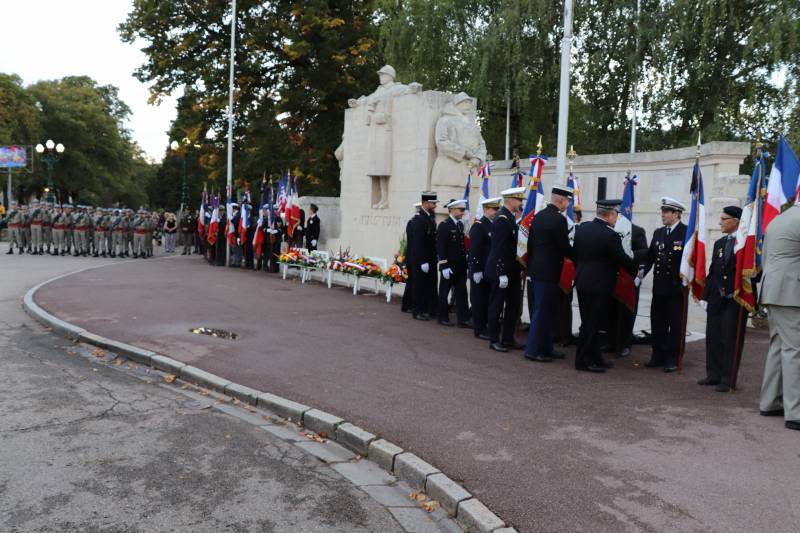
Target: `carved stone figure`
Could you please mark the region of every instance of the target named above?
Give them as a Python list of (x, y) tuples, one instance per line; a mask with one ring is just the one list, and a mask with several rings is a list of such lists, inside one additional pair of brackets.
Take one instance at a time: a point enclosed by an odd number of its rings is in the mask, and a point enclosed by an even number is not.
[(435, 128), (435, 142), (437, 150), (437, 156), (432, 170), (431, 181), (433, 185), (448, 186), (464, 186), (470, 163), (475, 169), (484, 163), (487, 155), (485, 142), (474, 120), (475, 112), (475, 100), (463, 92), (454, 96), (453, 102), (445, 106)]
[(407, 94), (417, 94), (423, 87), (417, 83), (406, 85), (396, 82), (396, 73), (393, 67), (386, 65), (378, 71), (380, 84), (376, 91), (368, 96), (347, 101), (350, 107), (366, 106), (366, 123), (369, 127), (368, 148), (368, 166), (367, 175), (371, 177), (374, 185), (379, 189), (379, 198), (372, 208), (381, 209), (388, 207), (388, 182), (392, 169), (392, 102), (393, 98)]

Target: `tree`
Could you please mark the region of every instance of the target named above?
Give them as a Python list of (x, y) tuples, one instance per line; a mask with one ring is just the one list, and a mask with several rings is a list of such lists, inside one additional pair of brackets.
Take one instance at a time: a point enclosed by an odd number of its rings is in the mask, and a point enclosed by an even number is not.
[(27, 92), (23, 86), (21, 78), (17, 75), (0, 73), (0, 145), (9, 145), (13, 144), (24, 145), (36, 144), (39, 138), (41, 125), (39, 112), (36, 106), (36, 102), (32, 95)]

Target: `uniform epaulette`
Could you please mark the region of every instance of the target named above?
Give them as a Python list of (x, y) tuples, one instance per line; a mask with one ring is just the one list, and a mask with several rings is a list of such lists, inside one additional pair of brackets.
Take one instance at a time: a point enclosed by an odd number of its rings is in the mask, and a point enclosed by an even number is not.
[(508, 220), (508, 217), (506, 215), (502, 214), (497, 217), (499, 218), (503, 218)]
[(476, 219), (474, 222), (475, 224), (479, 224), (481, 223), (480, 219)]

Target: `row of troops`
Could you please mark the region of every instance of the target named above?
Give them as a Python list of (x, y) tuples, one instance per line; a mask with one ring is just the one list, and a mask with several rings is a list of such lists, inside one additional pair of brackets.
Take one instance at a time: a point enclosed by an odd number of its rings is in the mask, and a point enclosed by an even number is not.
[[(251, 204), (246, 205), (250, 216), (243, 236), (241, 231), (242, 217), (240, 206), (234, 202), (231, 206), (230, 224), (228, 224), (225, 206), (219, 206), (218, 211), (219, 224), (214, 235), (206, 233), (200, 240), (205, 255), (210, 264), (223, 267), (226, 263), (227, 248), (230, 244), (230, 267), (279, 272), (279, 256), (289, 248), (305, 248), (310, 251), (317, 251), (321, 230), (321, 223), (318, 213), (319, 209), (317, 205), (312, 203), (309, 207), (310, 214), (306, 216), (305, 210), (300, 210), (300, 216), (290, 235), (284, 214), (277, 214), (271, 217), (268, 206), (264, 205), (260, 214)], [(211, 214), (207, 213), (203, 223), (205, 228), (210, 228)], [(229, 238), (229, 231), (231, 227), (236, 231)]]
[[(553, 347), (559, 331), (565, 331), (563, 344), (568, 344), (572, 335), (572, 294), (576, 291), (581, 322), (577, 342), (575, 369), (602, 374), (614, 364), (603, 357), (604, 352), (616, 352), (621, 358), (630, 355), (641, 280), (652, 271), (651, 338), (652, 354), (645, 366), (671, 372), (678, 370), (678, 359), (685, 337), (685, 290), (679, 273), (687, 227), (680, 219), (686, 207), (673, 198), (661, 198), (662, 227), (655, 230), (649, 245), (644, 229), (633, 224), (629, 244), (623, 247), (623, 237), (616, 229), (622, 200), (598, 201), (595, 219), (581, 223), (579, 211), (574, 226), (564, 215), (574, 195), (568, 186), (553, 186), (549, 203), (532, 219), (527, 246), (527, 265), (518, 260), (519, 218), (526, 188), (507, 189), (498, 197), (481, 201), (482, 216), (473, 222), (466, 236), (464, 226), (465, 200), (447, 203), (448, 217), (437, 225), (435, 221), (436, 192), (423, 192), (417, 212), (407, 224), (407, 255), (409, 278), (403, 300), (402, 310), (425, 322), (435, 317), (442, 326), (472, 329), (475, 337), (488, 341), (488, 346), (499, 353), (523, 348), (526, 361), (545, 362), (566, 357)], [(730, 390), (732, 366), (742, 347), (747, 313), (738, 313), (739, 305), (733, 300), (735, 263), (732, 244), (742, 209), (732, 206), (724, 208), (719, 224), (725, 236), (716, 242), (702, 304), (708, 313), (707, 374), (698, 384), (715, 386), (720, 392)], [(634, 277), (636, 303), (632, 310), (613, 298), (620, 268)], [(526, 344), (517, 342), (515, 335), (522, 305), (523, 284), (527, 284), (528, 306), (531, 321)], [(575, 262), (574, 290), (562, 291), (561, 275), (566, 259)], [(455, 302), (456, 322), (450, 321), (450, 294)]]
[(9, 232), (10, 247), (6, 254), (13, 255), (15, 246), (19, 254), (28, 253), (32, 255), (62, 255), (105, 257), (125, 257), (144, 258), (153, 256), (153, 237), (159, 226), (158, 214), (140, 210), (136, 213), (131, 209), (116, 209), (67, 204), (61, 205), (33, 200), (29, 206), (12, 201), (10, 207), (3, 220)]

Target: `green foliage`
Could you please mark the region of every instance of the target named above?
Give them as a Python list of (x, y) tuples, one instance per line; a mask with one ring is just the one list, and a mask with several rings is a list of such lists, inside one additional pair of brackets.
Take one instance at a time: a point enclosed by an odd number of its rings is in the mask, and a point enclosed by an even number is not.
[(38, 143), (41, 127), (40, 120), (40, 114), (36, 106), (36, 102), (32, 95), (27, 92), (22, 85), (22, 81), (18, 76), (0, 73), (0, 145), (8, 145), (12, 144), (29, 145)]

